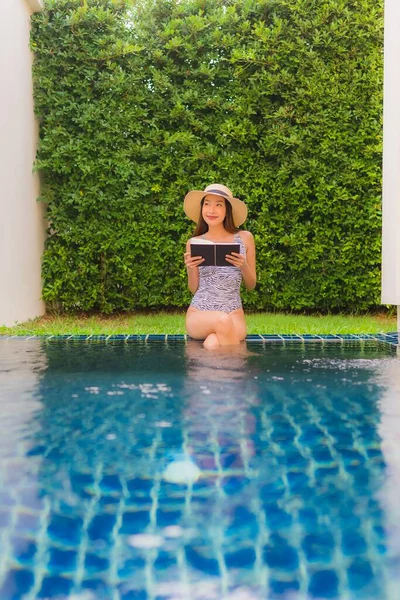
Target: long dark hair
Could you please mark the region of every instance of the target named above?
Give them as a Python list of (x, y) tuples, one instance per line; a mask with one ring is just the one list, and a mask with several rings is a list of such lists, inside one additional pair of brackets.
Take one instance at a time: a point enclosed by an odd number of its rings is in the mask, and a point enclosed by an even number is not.
[[(228, 233), (236, 233), (240, 229), (234, 225), (232, 206), (229, 200), (225, 199), (226, 215), (224, 220), (223, 225), (225, 229)], [(200, 215), (193, 236), (194, 237), (202, 235), (208, 231), (209, 227), (203, 218), (202, 214), (202, 210), (205, 198), (202, 198), (200, 206)]]

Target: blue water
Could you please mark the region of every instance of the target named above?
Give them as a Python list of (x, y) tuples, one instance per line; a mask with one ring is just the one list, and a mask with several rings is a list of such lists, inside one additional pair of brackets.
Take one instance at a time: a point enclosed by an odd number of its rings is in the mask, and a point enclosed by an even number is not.
[(255, 343), (237, 351), (205, 352), (199, 343), (98, 343), (10, 339), (0, 341), (0, 599), (141, 600), (303, 600), (328, 598), (344, 600), (400, 600), (400, 396), (399, 359), (375, 344), (263, 346)]

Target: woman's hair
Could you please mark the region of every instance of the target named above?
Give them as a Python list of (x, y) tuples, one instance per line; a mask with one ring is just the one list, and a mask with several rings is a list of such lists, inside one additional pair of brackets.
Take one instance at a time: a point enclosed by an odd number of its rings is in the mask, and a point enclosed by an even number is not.
[[(231, 203), (225, 198), (226, 214), (223, 224), (226, 231), (230, 233), (235, 233), (240, 230), (234, 224), (232, 208)], [(193, 237), (199, 236), (207, 232), (209, 228), (202, 215), (202, 210), (204, 202), (204, 198), (202, 198), (200, 206), (200, 216), (194, 232)]]

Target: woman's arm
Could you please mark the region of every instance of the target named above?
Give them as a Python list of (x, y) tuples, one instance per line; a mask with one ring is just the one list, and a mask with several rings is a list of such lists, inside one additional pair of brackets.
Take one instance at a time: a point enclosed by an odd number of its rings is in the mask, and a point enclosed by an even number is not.
[(240, 235), (245, 245), (246, 249), (246, 260), (244, 264), (241, 268), (244, 284), (247, 289), (252, 290), (255, 288), (257, 279), (256, 276), (256, 255), (254, 238), (252, 234), (248, 231), (240, 231)]
[(190, 247), (190, 241), (188, 240), (186, 247), (186, 251), (184, 255), (185, 263), (187, 270), (188, 282), (188, 286), (193, 295), (197, 291), (199, 284), (199, 273), (198, 266), (204, 261), (204, 257), (199, 257), (191, 258)]

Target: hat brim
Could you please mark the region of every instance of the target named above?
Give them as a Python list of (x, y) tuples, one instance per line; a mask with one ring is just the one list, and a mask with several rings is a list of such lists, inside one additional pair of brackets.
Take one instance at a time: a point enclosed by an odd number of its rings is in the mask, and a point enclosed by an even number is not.
[[(196, 223), (200, 220), (201, 200), (210, 192), (197, 190), (192, 190), (184, 197), (184, 211), (188, 218)], [(247, 217), (247, 207), (245, 203), (239, 199), (234, 197), (228, 198), (222, 194), (219, 194), (214, 190), (211, 195), (219, 195), (231, 203), (234, 224), (237, 228), (244, 223)]]

